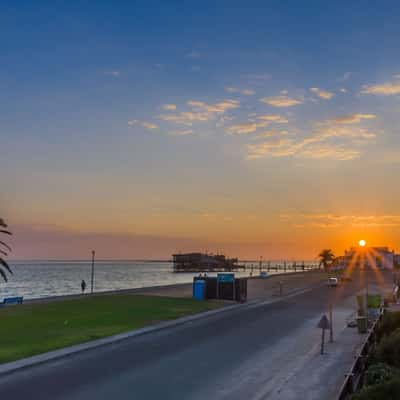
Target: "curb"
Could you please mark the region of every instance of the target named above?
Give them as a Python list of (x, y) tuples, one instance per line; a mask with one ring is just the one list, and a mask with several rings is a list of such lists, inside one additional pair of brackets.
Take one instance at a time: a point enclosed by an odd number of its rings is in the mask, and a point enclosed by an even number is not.
[(298, 290), (278, 298), (264, 301), (259, 300), (255, 300), (242, 304), (234, 304), (217, 309), (203, 312), (187, 316), (170, 321), (162, 322), (154, 326), (141, 328), (136, 330), (111, 336), (104, 338), (75, 345), (59, 349), (18, 360), (3, 364), (0, 364), (0, 377), (7, 375), (20, 370), (46, 363), (47, 362), (69, 357), (70, 356), (104, 346), (121, 342), (128, 339), (160, 331), (170, 328), (182, 325), (186, 323), (203, 319), (216, 315), (236, 310), (240, 308), (249, 308), (260, 307), (269, 304), (276, 303), (302, 294), (324, 285), (314, 286), (307, 288)]

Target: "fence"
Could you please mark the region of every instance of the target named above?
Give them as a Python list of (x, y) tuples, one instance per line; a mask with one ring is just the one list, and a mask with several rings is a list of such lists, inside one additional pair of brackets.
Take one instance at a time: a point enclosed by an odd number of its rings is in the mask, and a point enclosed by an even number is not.
[(367, 357), (370, 351), (376, 344), (376, 339), (375, 330), (377, 325), (381, 319), (383, 315), (384, 311), (381, 311), (378, 318), (375, 321), (372, 326), (369, 330), (367, 337), (363, 343), (361, 350), (359, 354), (356, 358), (349, 373), (346, 375), (344, 383), (343, 383), (337, 398), (337, 400), (345, 400), (349, 399), (351, 395), (361, 387), (363, 378), (366, 368)]

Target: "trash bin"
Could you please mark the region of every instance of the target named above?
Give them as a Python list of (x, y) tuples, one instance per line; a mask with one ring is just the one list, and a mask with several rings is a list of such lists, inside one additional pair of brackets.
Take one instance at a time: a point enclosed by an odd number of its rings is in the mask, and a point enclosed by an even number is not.
[(195, 280), (193, 284), (193, 298), (196, 300), (205, 300), (206, 288), (206, 281), (204, 280)]
[(364, 316), (360, 317), (357, 317), (356, 319), (358, 331), (358, 333), (362, 334), (367, 332), (367, 318)]

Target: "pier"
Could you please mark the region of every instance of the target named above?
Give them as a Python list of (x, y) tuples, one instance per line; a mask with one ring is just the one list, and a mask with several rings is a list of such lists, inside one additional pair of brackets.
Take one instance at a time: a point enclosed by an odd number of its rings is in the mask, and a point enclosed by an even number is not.
[(320, 266), (317, 262), (313, 263), (309, 263), (292, 261), (264, 261), (261, 259), (258, 261), (246, 260), (240, 261), (236, 258), (228, 258), (224, 255), (218, 255), (198, 253), (189, 253), (185, 254), (173, 254), (173, 266), (174, 272), (188, 272), (192, 273), (209, 272), (221, 272), (250, 271), (250, 275), (258, 271), (260, 272), (264, 271), (269, 272), (273, 271), (278, 272), (294, 272), (314, 270), (320, 268)]

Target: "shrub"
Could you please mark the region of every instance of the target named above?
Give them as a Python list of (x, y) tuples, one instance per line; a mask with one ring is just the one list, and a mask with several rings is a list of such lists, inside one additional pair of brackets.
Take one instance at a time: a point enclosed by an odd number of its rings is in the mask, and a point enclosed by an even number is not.
[(400, 378), (395, 378), (383, 383), (377, 385), (369, 386), (365, 387), (359, 392), (355, 394), (351, 397), (351, 400), (400, 400)]
[(379, 341), (386, 335), (390, 334), (397, 329), (400, 328), (400, 312), (388, 312), (383, 316), (382, 320), (377, 327), (376, 332), (378, 342)]
[(399, 368), (400, 366), (400, 328), (399, 328), (389, 335), (384, 337), (378, 345), (376, 349), (372, 358), (377, 361), (389, 364), (391, 366)]
[(371, 365), (368, 369), (366, 373), (366, 385), (369, 386), (379, 384), (387, 381), (393, 378), (395, 376), (391, 367), (384, 363), (376, 363), (378, 364)]

